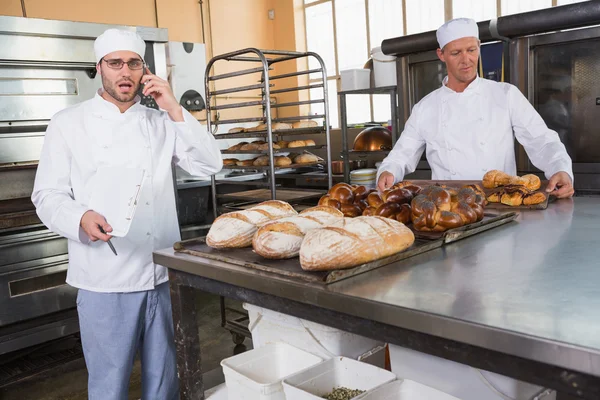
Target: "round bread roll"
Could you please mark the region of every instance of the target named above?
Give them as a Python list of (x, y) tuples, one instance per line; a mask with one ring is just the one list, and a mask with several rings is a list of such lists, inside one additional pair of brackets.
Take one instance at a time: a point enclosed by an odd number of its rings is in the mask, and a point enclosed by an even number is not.
[(236, 128), (232, 128), (227, 132), (230, 133), (242, 133), (246, 131), (246, 129), (242, 127), (234, 127)]
[(280, 148), (287, 148), (289, 143), (289, 141), (288, 141), (280, 140), (282, 141), (278, 141), (277, 144)]
[(287, 166), (292, 164), (292, 160), (289, 157), (285, 156), (276, 156), (274, 160), (275, 162), (275, 166), (279, 166), (277, 167), (283, 166)]
[(319, 161), (318, 157), (312, 154), (301, 154), (294, 158), (294, 163), (299, 164), (304, 164), (315, 163)]
[(223, 165), (225, 166), (229, 166), (238, 165), (236, 164), (240, 161), (237, 159), (233, 158), (229, 158), (227, 159), (223, 159)]
[(318, 123), (316, 121), (312, 120), (301, 120), (303, 121), (298, 121), (293, 123), (292, 126), (293, 129), (305, 128), (316, 127), (318, 126)]
[[(269, 149), (268, 143), (263, 143), (265, 144), (260, 144), (257, 149), (257, 150), (264, 151)], [(274, 143), (273, 145), (273, 149), (280, 149), (280, 146)]]
[(305, 142), (305, 146), (316, 146), (316, 144), (314, 140), (310, 139), (308, 140), (303, 141)]
[(287, 147), (290, 148), (304, 147), (306, 146), (306, 142), (303, 140), (296, 140), (289, 142), (289, 143)]
[(255, 159), (253, 163), (254, 166), (268, 166), (269, 164), (269, 156), (265, 155), (263, 156), (261, 156)]
[[(277, 123), (272, 123), (272, 131), (291, 129), (292, 129), (292, 125), (287, 123), (275, 122)], [(265, 129), (267, 128), (265, 123)]]

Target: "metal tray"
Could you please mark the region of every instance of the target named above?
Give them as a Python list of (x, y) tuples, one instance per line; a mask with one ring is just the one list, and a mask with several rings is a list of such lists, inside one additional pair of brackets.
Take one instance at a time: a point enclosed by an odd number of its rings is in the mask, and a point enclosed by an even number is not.
[(441, 233), (417, 233), (415, 243), (407, 250), (388, 257), (347, 269), (328, 271), (303, 271), (300, 265), (299, 258), (280, 260), (274, 260), (266, 259), (252, 251), (251, 247), (238, 249), (214, 249), (205, 244), (205, 237), (191, 239), (187, 241), (177, 242), (174, 246), (175, 251), (225, 262), (245, 267), (272, 273), (307, 282), (326, 284), (333, 283), (425, 252), (441, 247), (445, 244), (453, 242), (513, 221), (518, 214), (514, 212), (488, 215), (480, 222)]
[[(320, 162), (308, 163), (296, 164), (292, 164), (284, 166), (274, 166), (275, 170), (288, 169), (295, 169), (305, 167), (309, 167), (313, 166), (322, 165), (326, 163), (326, 161), (318, 161)], [(223, 166), (223, 169), (240, 170), (250, 170), (265, 171), (270, 169), (270, 166), (245, 166), (229, 165), (227, 166)]]
[(274, 260), (266, 259), (252, 251), (251, 247), (238, 249), (214, 249), (205, 244), (205, 237), (175, 243), (174, 251), (211, 259), (275, 274), (305, 282), (327, 285), (389, 264), (442, 246), (444, 240), (418, 240), (406, 251), (385, 258), (344, 270), (324, 271), (305, 271), (301, 268), (299, 258), (280, 260)]

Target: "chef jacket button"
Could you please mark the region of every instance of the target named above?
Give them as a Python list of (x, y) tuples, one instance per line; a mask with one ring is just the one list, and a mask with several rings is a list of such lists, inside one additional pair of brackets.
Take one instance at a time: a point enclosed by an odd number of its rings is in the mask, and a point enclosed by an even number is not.
[(151, 234), (151, 232), (147, 232), (147, 236), (150, 236)]
[(452, 176), (453, 175), (456, 175), (456, 172), (455, 171), (451, 171)]
[(486, 168), (482, 168), (483, 173), (484, 172), (487, 172), (487, 169)]
[(485, 143), (486, 142), (482, 141), (481, 140), (480, 145), (484, 146), (482, 145), (485, 145)]
[(150, 205), (150, 202), (146, 202), (146, 205)]
[(448, 148), (449, 151), (453, 151), (454, 149), (451, 147)]

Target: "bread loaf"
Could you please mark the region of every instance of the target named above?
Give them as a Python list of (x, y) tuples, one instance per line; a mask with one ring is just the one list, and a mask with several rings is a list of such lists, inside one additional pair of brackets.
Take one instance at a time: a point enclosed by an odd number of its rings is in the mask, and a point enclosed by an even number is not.
[(304, 121), (299, 121), (295, 122), (292, 124), (292, 128), (296, 129), (303, 128), (317, 127), (318, 125), (318, 123), (316, 121), (312, 120), (302, 120)]
[(296, 140), (289, 142), (287, 147), (290, 148), (305, 147), (306, 145), (305, 141), (303, 140)]
[(243, 145), (238, 149), (241, 151), (255, 151), (259, 149), (260, 144), (256, 143), (248, 143)]
[(232, 146), (227, 149), (229, 151), (238, 151), (245, 145), (249, 143), (247, 142), (241, 142), (237, 144)]
[(217, 248), (238, 248), (250, 246), (252, 242), (252, 238), (259, 226), (271, 220), (296, 215), (298, 214), (289, 203), (276, 200), (271, 200), (259, 204), (256, 206), (246, 210), (224, 214), (218, 217), (213, 223), (206, 238), (206, 242), (210, 247)]
[[(258, 145), (257, 150), (261, 151), (265, 151), (269, 149), (269, 147), (268, 143), (265, 143)], [(280, 146), (275, 143), (274, 143), (272, 147), (274, 149), (280, 149)]]
[(334, 223), (343, 218), (342, 212), (331, 207), (319, 206), (304, 210), (297, 216), (288, 217), (269, 222), (260, 227), (254, 236), (252, 243), (254, 251), (265, 258), (278, 259), (292, 258), (298, 255), (303, 238), (306, 233), (311, 230)]
[(229, 129), (228, 133), (242, 133), (246, 131), (246, 129), (242, 127), (237, 127)]
[(248, 160), (244, 160), (236, 162), (236, 165), (239, 166), (245, 167), (249, 166), (253, 166), (255, 159), (250, 159)]
[(414, 243), (415, 237), (411, 230), (398, 221), (381, 217), (362, 216), (355, 218), (346, 218), (329, 226), (308, 231), (305, 236), (300, 249), (300, 261), (302, 269), (312, 271), (342, 269), (352, 267), (387, 257), (407, 249)]
[[(289, 157), (285, 156), (275, 156), (274, 159), (275, 165), (276, 167), (280, 167), (287, 166), (292, 164), (292, 160)], [(253, 165), (256, 166), (268, 166), (270, 161), (268, 155), (264, 155), (259, 157), (255, 159)]]
[(280, 148), (287, 148), (289, 143), (288, 141), (282, 140), (280, 141), (278, 141), (277, 144)]
[(223, 159), (223, 165), (225, 166), (229, 166), (238, 165), (236, 164), (240, 161), (237, 159), (233, 158), (229, 158), (227, 159)]
[(306, 147), (315, 146), (316, 146), (316, 144), (314, 140), (310, 139), (308, 140), (304, 140), (305, 144)]
[(319, 157), (313, 154), (303, 154), (296, 156), (294, 159), (294, 163), (297, 164), (306, 164), (319, 162)]

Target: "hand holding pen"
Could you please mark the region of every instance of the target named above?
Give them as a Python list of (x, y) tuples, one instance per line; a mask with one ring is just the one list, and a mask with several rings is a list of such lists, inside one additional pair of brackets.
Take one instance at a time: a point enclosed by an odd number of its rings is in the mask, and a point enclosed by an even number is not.
[(110, 243), (111, 236), (107, 234), (113, 230), (104, 217), (94, 211), (89, 210), (81, 217), (80, 225), (93, 243), (94, 241), (100, 240), (108, 243), (115, 256), (117, 254), (112, 243)]

